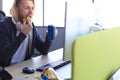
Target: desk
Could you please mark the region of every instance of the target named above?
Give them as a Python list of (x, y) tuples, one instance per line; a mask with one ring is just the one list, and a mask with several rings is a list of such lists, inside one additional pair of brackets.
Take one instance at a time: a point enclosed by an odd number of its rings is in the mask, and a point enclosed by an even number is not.
[[(27, 60), (23, 62), (13, 65), (10, 66), (5, 68), (5, 70), (9, 72), (13, 77), (13, 79), (11, 80), (39, 80), (35, 78), (34, 75), (37, 74), (41, 74), (41, 73), (37, 71), (36, 70), (34, 74), (29, 74), (30, 77), (29, 78), (25, 78), (25, 75), (27, 74), (22, 73), (22, 69), (25, 67), (33, 67), (31, 68), (36, 69), (38, 67), (48, 63), (54, 62), (63, 58), (63, 48), (59, 49), (48, 53), (48, 55), (44, 56), (43, 55), (36, 57), (35, 57), (29, 60)], [(69, 64), (65, 66), (56, 70), (56, 71), (60, 77), (60, 78), (64, 79), (62, 78), (70, 78), (71, 76), (71, 64)]]

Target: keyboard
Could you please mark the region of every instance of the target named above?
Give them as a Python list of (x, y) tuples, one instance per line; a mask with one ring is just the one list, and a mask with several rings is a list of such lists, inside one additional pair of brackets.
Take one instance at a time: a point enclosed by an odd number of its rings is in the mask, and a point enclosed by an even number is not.
[(58, 61), (51, 63), (46, 64), (37, 68), (36, 71), (38, 71), (42, 72), (45, 68), (50, 67), (54, 69), (55, 70), (64, 66), (70, 63), (72, 61), (70, 60), (65, 60), (67, 61), (59, 60)]

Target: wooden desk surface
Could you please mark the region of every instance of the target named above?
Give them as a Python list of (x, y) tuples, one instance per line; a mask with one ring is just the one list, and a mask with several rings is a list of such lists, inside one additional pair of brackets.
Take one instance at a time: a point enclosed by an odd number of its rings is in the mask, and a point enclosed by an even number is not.
[[(48, 55), (44, 56), (42, 56), (42, 55), (31, 59), (17, 64), (13, 65), (10, 66), (5, 68), (5, 70), (9, 72), (13, 77), (13, 79), (11, 80), (39, 80), (33, 76), (36, 74), (41, 74), (41, 73), (37, 71), (36, 70), (34, 74), (28, 74), (29, 76), (29, 78), (25, 78), (26, 74), (22, 73), (22, 69), (25, 67), (33, 67), (31, 68), (35, 69), (40, 66), (45, 65), (43, 64), (54, 62), (63, 58), (63, 48), (59, 49), (48, 53)], [(68, 78), (69, 77), (71, 76), (71, 64), (67, 65), (60, 69), (56, 70), (56, 71), (61, 78), (66, 78), (66, 76), (65, 76), (66, 74)], [(61, 69), (63, 73), (63, 70), (67, 70), (65, 69), (66, 67), (69, 72), (66, 73), (65, 75), (61, 74)]]

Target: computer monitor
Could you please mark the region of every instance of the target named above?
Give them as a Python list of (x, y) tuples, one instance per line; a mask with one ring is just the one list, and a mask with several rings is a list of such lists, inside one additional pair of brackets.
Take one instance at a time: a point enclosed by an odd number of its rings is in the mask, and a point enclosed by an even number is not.
[(66, 60), (71, 59), (72, 49), (72, 44), (75, 38), (76, 38), (81, 35), (78, 34), (80, 33), (79, 28), (79, 20), (75, 19), (70, 19), (66, 21), (68, 22), (67, 23), (65, 27), (65, 36), (64, 40), (65, 38), (64, 43), (64, 49), (63, 56), (63, 60)]
[(80, 17), (73, 17), (74, 15), (71, 16), (72, 11), (71, 10), (71, 5), (67, 2), (66, 1), (65, 12), (65, 26), (64, 24), (65, 30), (64, 45), (63, 55), (63, 59), (64, 61), (67, 60), (71, 60), (72, 48), (72, 44), (73, 42), (77, 37), (85, 35), (89, 33), (89, 31), (88, 30), (90, 29), (88, 29), (89, 25), (88, 21), (84, 18)]

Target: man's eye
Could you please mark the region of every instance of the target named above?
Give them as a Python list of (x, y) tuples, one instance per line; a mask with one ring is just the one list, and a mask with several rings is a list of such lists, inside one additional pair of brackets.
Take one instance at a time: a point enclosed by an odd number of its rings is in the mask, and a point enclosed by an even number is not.
[(25, 9), (29, 9), (29, 7), (25, 7)]

